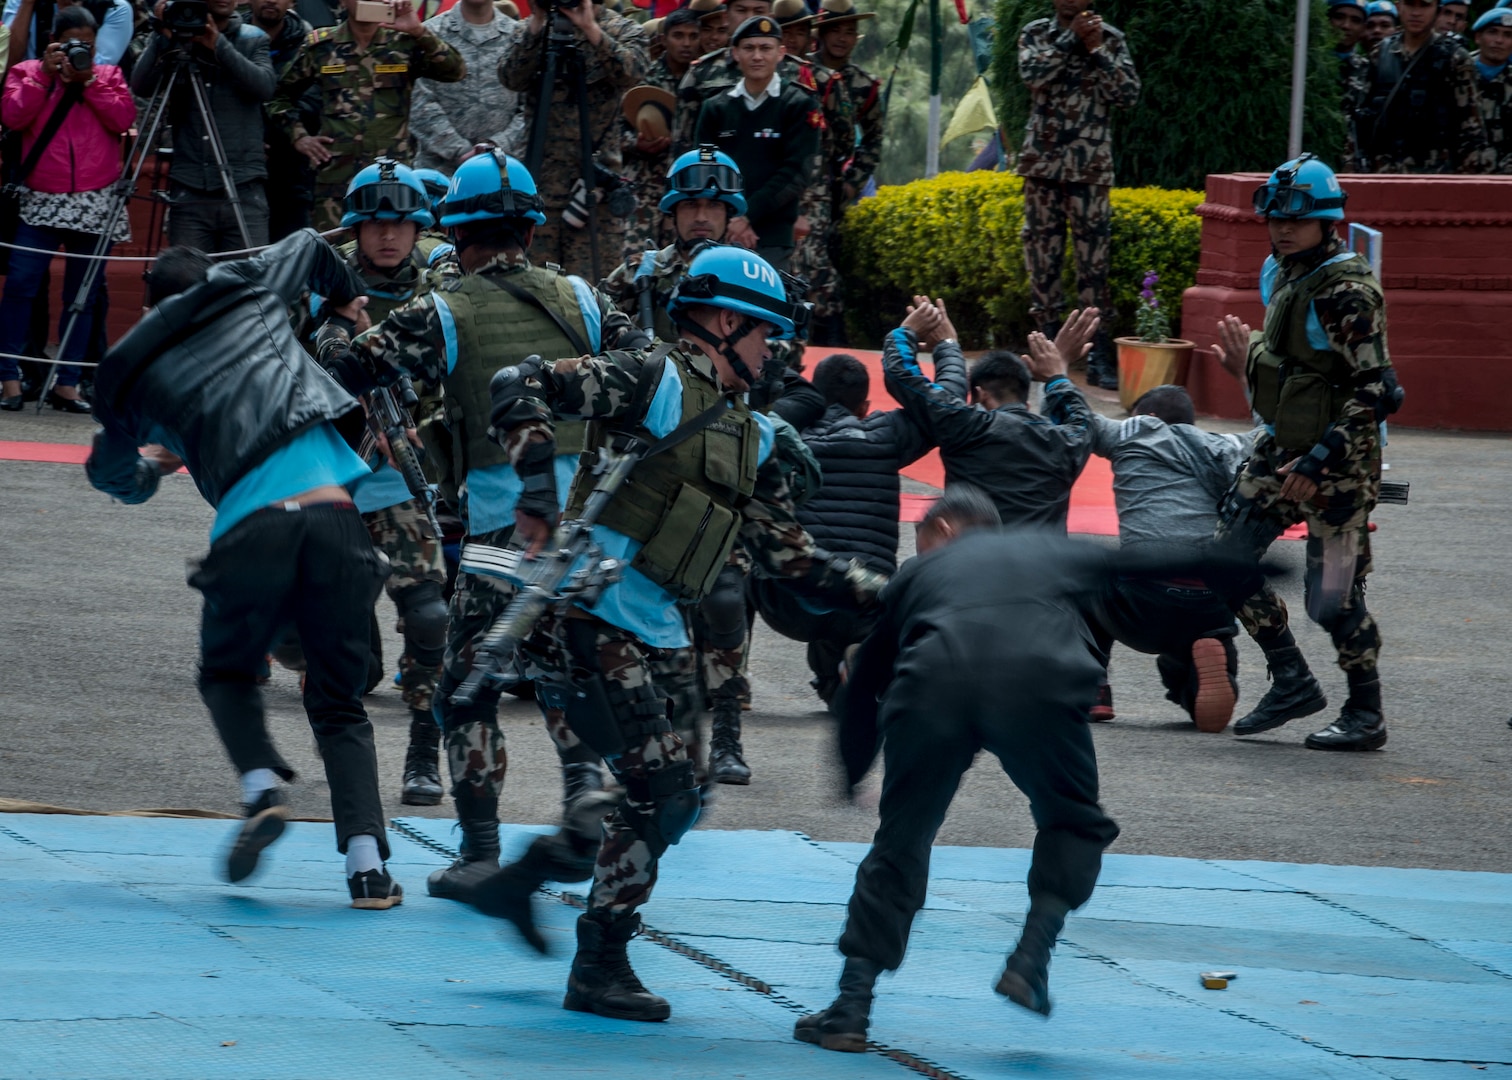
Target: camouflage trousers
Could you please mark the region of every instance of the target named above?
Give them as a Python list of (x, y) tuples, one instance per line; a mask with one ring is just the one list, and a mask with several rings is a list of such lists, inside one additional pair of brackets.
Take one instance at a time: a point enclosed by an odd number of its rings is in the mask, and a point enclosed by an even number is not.
[[(1295, 456), (1281, 453), (1267, 437), (1241, 471), (1223, 506), (1216, 534), (1217, 543), (1236, 545), (1258, 560), (1283, 530), (1301, 521), (1307, 524), (1305, 592), (1310, 611), (1323, 583), (1340, 561), (1339, 576), (1352, 578), (1337, 606), (1317, 621), (1329, 631), (1338, 655), (1338, 666), (1345, 671), (1370, 671), (1376, 669), (1381, 639), (1377, 624), (1365, 606), (1365, 583), (1372, 566), (1368, 520), (1379, 491), (1380, 461), (1378, 444), (1371, 440), (1366, 459), (1348, 462), (1334, 474), (1324, 477), (1313, 499), (1304, 504), (1279, 497), (1285, 478), (1276, 471)], [(1245, 629), (1263, 647), (1276, 642), (1289, 629), (1287, 606), (1268, 582), (1238, 608), (1238, 616)]]
[(1111, 309), (1108, 281), (1110, 257), (1111, 210), (1108, 186), (1054, 181), (1026, 177), (1023, 182), (1024, 220), (1022, 231), (1024, 254), (1030, 286), (1030, 316), (1039, 327), (1060, 321), (1064, 314), (1063, 271), (1067, 225), (1071, 228), (1079, 308), (1095, 307), (1109, 314)]
[(601, 204), (597, 209), (599, 264), (598, 273), (594, 273), (592, 267), (592, 250), (589, 228), (575, 229), (563, 223), (560, 209), (546, 211), (547, 224), (538, 226), (530, 250), (531, 261), (537, 265), (554, 262), (566, 273), (580, 276), (595, 285), (617, 267), (625, 252), (625, 219), (613, 217), (606, 206)]
[(311, 211), (310, 225), (318, 232), (324, 232), (338, 228), (345, 211), (345, 184), (333, 186), (316, 182), (314, 193), (314, 201)]
[(813, 206), (804, 205), (812, 230), (796, 243), (791, 262), (791, 272), (807, 280), (809, 285), (807, 300), (814, 305), (813, 316), (815, 320), (831, 318), (842, 314), (842, 301), (839, 277), (835, 268), (830, 245), (835, 227), (827, 202), (822, 201)]
[[(445, 586), (446, 571), (440, 543), (429, 535), (424, 513), (414, 500), (361, 515), (373, 544), (387, 556), (393, 570), (385, 585), (388, 596), (398, 605), (402, 594), (421, 583), (430, 582)], [(432, 709), (434, 690), (442, 667), (416, 664), (406, 639), (406, 647), (399, 660), (401, 694), (409, 709), (429, 713)], [(406, 632), (402, 613), (394, 628), (402, 635)]]

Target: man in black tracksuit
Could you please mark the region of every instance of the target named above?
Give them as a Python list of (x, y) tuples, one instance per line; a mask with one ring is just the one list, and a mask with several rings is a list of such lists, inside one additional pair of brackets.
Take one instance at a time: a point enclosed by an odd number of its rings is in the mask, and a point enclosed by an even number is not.
[(799, 200), (807, 187), (820, 147), (820, 130), (825, 122), (818, 98), (800, 86), (783, 80), (775, 71), (781, 56), (781, 29), (774, 19), (761, 15), (743, 22), (731, 36), (731, 48), (744, 77), (729, 92), (717, 94), (702, 104), (696, 127), (696, 144), (717, 146), (736, 160), (743, 178), (748, 213), (729, 222), (726, 241), (753, 248), (775, 267), (786, 271), (794, 244), (793, 229), (799, 215)]

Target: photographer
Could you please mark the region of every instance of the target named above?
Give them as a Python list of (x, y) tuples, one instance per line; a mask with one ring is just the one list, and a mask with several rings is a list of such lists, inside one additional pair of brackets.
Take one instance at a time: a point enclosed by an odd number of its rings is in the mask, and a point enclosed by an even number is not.
[[(295, 150), (303, 154), (315, 170), (313, 225), (320, 231), (336, 228), (343, 213), (346, 188), (362, 166), (380, 156), (408, 163), (415, 155), (409, 125), (411, 97), (416, 79), (425, 78), (441, 82), (459, 82), (467, 75), (463, 56), (421, 24), (409, 0), (394, 0), (386, 22), (371, 21), (369, 5), (360, 0), (344, 0), (347, 21), (315, 32), (281, 81), (269, 112)], [(310, 130), (303, 116), (305, 94), (313, 88), (322, 98), (319, 133)]]
[(258, 676), (281, 625), (292, 619), (304, 646), (308, 669), (302, 696), (331, 791), (331, 807), (353, 907), (382, 910), (402, 902), (402, 890), (382, 865), (388, 853), (372, 728), (363, 708), (371, 607), (387, 571), (352, 503), (347, 487), (370, 471), (337, 430), (338, 424), (361, 424), (360, 405), (310, 359), (294, 336), (286, 311), (307, 290), (328, 297), (343, 315), (359, 315), (361, 283), (331, 248), (309, 230), (294, 234), (256, 258), (212, 266), (203, 252), (171, 247), (158, 256), (148, 276), (150, 311), (107, 355), (97, 372), (100, 429), (84, 469), (93, 486), (131, 505), (152, 497), (162, 475), (185, 464), (197, 488), (216, 510), (209, 550), (188, 579), (204, 596), (199, 689), (228, 755), (240, 775), (245, 818), (223, 867), (229, 882), (243, 881), (256, 870), (261, 854), (282, 833), (289, 813), (283, 782), (296, 777), (270, 739)]
[[(154, 10), (159, 32), (151, 37), (133, 73), (132, 90), (143, 98), (152, 95), (185, 51), (195, 63), (180, 78), (201, 78), (213, 119), (195, 107), (190, 87), (176, 85), (169, 107), (174, 148), (170, 173), (169, 243), (214, 252), (266, 245), (268, 239), (267, 166), (263, 146), (264, 129), (262, 104), (270, 99), (277, 84), (269, 53), (269, 35), (242, 22), (233, 0), (160, 0)], [(240, 233), (211, 146), (207, 125), (213, 122), (218, 131), (227, 169), (236, 187), (247, 232), (246, 243)], [(189, 37), (181, 26), (202, 11), (205, 15), (203, 33)]]
[[(120, 177), (121, 137), (134, 121), (136, 109), (119, 67), (93, 64), (96, 41), (96, 20), (82, 5), (58, 11), (52, 27), (58, 40), (47, 47), (41, 59), (25, 61), (7, 74), (0, 120), (9, 129), (21, 132), (24, 175), (16, 245), (38, 251), (14, 250), (0, 303), (0, 354), (19, 355), (25, 351), (33, 304), (43, 292), (43, 284), (54, 250), (61, 246), (71, 254), (92, 254), (109, 219), (112, 187)], [(80, 325), (70, 337), (50, 402), (56, 410), (89, 413), (77, 390), (81, 370), (73, 363), (84, 359), (95, 331), (104, 321), (104, 275), (98, 275), (86, 303)], [(17, 361), (0, 356), (1, 409), (19, 411), (23, 405)], [(71, 258), (65, 267), (64, 296), (70, 300), (78, 293), (88, 261)], [(127, 221), (122, 215), (111, 240), (127, 240)]]
[[(588, 0), (580, 0), (571, 8), (560, 2), (549, 10), (560, 13), (570, 24), (584, 69), (589, 127), (595, 138), (594, 154), (596, 163), (615, 175), (622, 169), (620, 104), (623, 93), (644, 81), (649, 65), (646, 34), (639, 24)], [(550, 101), (555, 137), (547, 141), (536, 176), (548, 221), (537, 229), (533, 252), (541, 261), (558, 263), (568, 273), (592, 275), (591, 250), (587, 228), (574, 228), (562, 218), (584, 173), (578, 129), (578, 105), (572, 70), (561, 64)], [(498, 66), (498, 76), (506, 88), (522, 93), (526, 127), (529, 131), (539, 108), (540, 79), (548, 43), (546, 10), (537, 6), (529, 20), (516, 25)], [(602, 206), (597, 216), (601, 271), (606, 271), (623, 252), (625, 223)]]
[[(305, 156), (291, 147), (264, 105), (264, 138), (269, 176), (278, 177), (278, 182), (266, 188), (268, 207), (268, 239), (275, 242), (295, 231), (308, 227), (313, 196), (314, 172)], [(269, 36), (269, 57), (277, 81), (282, 78), (294, 63), (313, 27), (294, 8), (294, 0), (256, 0), (249, 7), (249, 23)], [(318, 95), (307, 92), (302, 117), (308, 125), (318, 122)]]
[(98, 66), (128, 64), (125, 59), (134, 29), (134, 13), (130, 0), (57, 0), (56, 4), (48, 0), (6, 0), (1, 18), (12, 33), (8, 45), (9, 66), (14, 67), (24, 60), (37, 59), (37, 44), (46, 45), (45, 36), (39, 41), (37, 26), (39, 16), (44, 26), (53, 24), (56, 14), (76, 5), (85, 7), (96, 21), (94, 64)]

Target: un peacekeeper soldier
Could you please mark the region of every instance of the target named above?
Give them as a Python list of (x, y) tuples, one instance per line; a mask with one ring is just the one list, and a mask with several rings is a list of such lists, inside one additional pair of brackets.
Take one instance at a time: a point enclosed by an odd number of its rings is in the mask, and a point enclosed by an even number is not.
[[(816, 549), (794, 517), (791, 497), (794, 474), (808, 469), (801, 442), (781, 440), (771, 420), (750, 410), (743, 398), (768, 352), (767, 339), (793, 333), (795, 310), (775, 269), (750, 251), (724, 246), (699, 253), (669, 304), (683, 344), (542, 362), (530, 361), (502, 370), (494, 382), (492, 421), (498, 438), (518, 470), (525, 492), (516, 509), (516, 536), (534, 552), (549, 538), (558, 503), (549, 466), (555, 417), (591, 419), (590, 446), (628, 434), (653, 443), (692, 421), (685, 440), (642, 462), (600, 517), (594, 536), (606, 554), (629, 562), (625, 575), (591, 607), (544, 618), (522, 652), (549, 669), (569, 668), (579, 706), (568, 716), (583, 739), (598, 745), (626, 790), (626, 799), (605, 820), (587, 911), (577, 922), (578, 945), (563, 1007), (627, 1020), (664, 1021), (671, 1013), (666, 1000), (647, 991), (630, 967), (625, 948), (641, 927), (637, 910), (650, 897), (659, 857), (694, 825), (700, 806), (693, 766), (672, 728), (646, 657), (654, 648), (686, 649), (689, 640), (678, 601), (695, 603), (708, 592), (736, 542), (765, 570), (822, 602), (853, 606), (872, 603), (881, 580), (858, 564), (845, 564)], [(528, 908), (530, 895), (546, 875), (509, 867), (478, 888), (474, 900), (483, 910), (508, 917), (537, 938)], [(580, 469), (566, 514), (580, 513), (594, 477)]]
[[(1306, 589), (1309, 613), (1331, 635), (1350, 693), (1337, 720), (1304, 741), (1309, 748), (1330, 750), (1377, 749), (1387, 741), (1377, 669), (1381, 633), (1365, 605), (1365, 579), (1372, 566), (1368, 519), (1378, 497), (1381, 468), (1379, 424), (1399, 407), (1402, 395), (1387, 350), (1382, 290), (1364, 258), (1351, 252), (1331, 223), (1344, 219), (1345, 194), (1332, 170), (1309, 154), (1280, 166), (1255, 194), (1255, 210), (1266, 217), (1274, 249), (1261, 271), (1261, 296), (1267, 306), (1264, 330), (1253, 334), (1231, 315), (1220, 326), (1220, 353), (1226, 367), (1237, 370), (1243, 357), (1252, 406), (1267, 427), (1222, 506), (1216, 539), (1258, 558), (1287, 527), (1302, 520), (1308, 524)], [(1323, 710), (1328, 703), (1289, 630), (1286, 606), (1267, 583), (1237, 608), (1240, 620), (1265, 653), (1273, 685), (1253, 710), (1234, 725), (1235, 735), (1253, 735)]]
[[(358, 21), (356, 14), (358, 0), (342, 0), (348, 16), (341, 24), (316, 30), (282, 79), (268, 111), (295, 149), (304, 154), (316, 171), (312, 222), (320, 232), (336, 227), (342, 214), (345, 189), (364, 163), (383, 156), (407, 162), (414, 158), (414, 146), (409, 130), (410, 100), (415, 79), (427, 78), (442, 82), (459, 82), (466, 74), (465, 62), (457, 51), (426, 29), (412, 9), (411, 0), (394, 0), (392, 24)], [(319, 134), (309, 131), (300, 116), (301, 99), (310, 88), (318, 88), (322, 104)]]
[(1467, 0), (1441, 0), (1439, 10), (1434, 29), (1453, 40), (1455, 44), (1464, 45), (1466, 32), (1469, 27), (1468, 13), (1470, 8)]
[(1069, 912), (1088, 902), (1099, 876), (1102, 852), (1120, 832), (1098, 803), (1098, 769), (1087, 718), (1101, 675), (1076, 598), (1111, 578), (1122, 553), (1045, 534), (1001, 530), (991, 498), (969, 485), (948, 485), (918, 528), (918, 556), (903, 565), (884, 591), (877, 625), (854, 658), (849, 683), (842, 693), (842, 757), (852, 786), (868, 771), (880, 742), (884, 765), (878, 830), (858, 873), (838, 947), (845, 958), (837, 998), (829, 1007), (795, 1022), (794, 1038), (835, 1051), (864, 1053), (876, 978), (902, 965), (913, 919), (925, 900), (932, 844), (965, 772), (982, 749), (991, 753), (1028, 800), (1037, 830), (1028, 877), (1029, 908), (1021, 936), (994, 989), (1014, 1003), (1048, 1017), (1052, 1009), (1047, 980), (1052, 948)]
[(666, 173), (666, 193), (660, 198), (659, 211), (671, 219), (675, 241), (658, 251), (643, 252), (617, 267), (600, 286), (619, 308), (662, 341), (675, 341), (679, 333), (666, 308), (674, 288), (686, 276), (689, 260), (706, 242), (723, 242), (729, 221), (746, 213), (740, 171), (732, 158), (711, 146), (703, 146), (679, 156)]
[(1483, 14), (1473, 26), (1477, 50), (1471, 57), (1477, 68), (1480, 109), (1490, 147), (1495, 159), (1494, 172), (1501, 174), (1512, 173), (1512, 67), (1508, 66), (1512, 53), (1512, 8), (1497, 8)]
[[(624, 146), (624, 175), (635, 183), (638, 206), (635, 219), (627, 228), (625, 247), (627, 260), (647, 248), (661, 248), (666, 241), (665, 224), (657, 204), (662, 183), (672, 161), (671, 129), (677, 87), (691, 65), (700, 56), (698, 16), (688, 8), (677, 8), (662, 20), (661, 36), (665, 43), (664, 51), (647, 72), (643, 84), (626, 95), (622, 108), (634, 138)], [(644, 130), (640, 120), (641, 109), (653, 109), (646, 117), (654, 123), (655, 130)], [(669, 101), (653, 90), (667, 91), (673, 96)]]
[[(533, 180), (522, 163), (497, 151), (486, 151), (459, 165), (443, 207), (441, 224), (452, 231), (462, 275), (394, 310), (382, 323), (350, 342), (351, 329), (332, 319), (318, 338), (321, 361), (349, 386), (364, 386), (370, 366), (391, 379), (410, 374), (422, 399), (443, 388), (451, 441), (445, 451), (448, 486), (457, 490), (470, 542), (501, 548), (508, 542), (522, 486), (503, 451), (488, 438), (488, 382), (503, 357), (575, 355), (624, 345), (637, 348), (650, 340), (585, 281), (530, 264), (526, 253), (545, 214)], [(477, 879), (498, 868), (497, 805), (508, 761), (497, 717), (499, 691), (484, 692), (470, 707), (455, 707), (449, 697), (470, 670), (475, 648), (514, 594), (478, 574), (460, 572), (448, 611), (447, 644), (434, 712), (441, 724), (463, 843), (457, 863), (430, 876), (431, 895), (461, 898)], [(577, 446), (555, 447), (541, 462), (564, 489), (576, 469), (582, 429), (573, 430)]]
[(255, 258), (212, 266), (205, 254), (186, 248), (168, 248), (157, 257), (147, 279), (152, 309), (108, 353), (97, 371), (94, 412), (101, 425), (85, 470), (93, 486), (133, 505), (154, 495), (161, 474), (185, 464), (199, 492), (216, 510), (210, 549), (188, 579), (204, 596), (199, 689), (241, 783), (245, 818), (224, 866), (228, 881), (243, 881), (255, 871), (262, 853), (283, 831), (289, 813), (282, 783), (296, 776), (270, 740), (258, 678), (268, 651), (283, 624), (292, 619), (309, 650), (303, 700), (330, 786), (338, 849), (346, 854), (348, 885), (354, 908), (387, 909), (401, 902), (402, 890), (382, 866), (388, 854), (372, 729), (362, 705), (370, 611), (386, 573), (346, 489), (369, 471), (337, 429), (360, 420), (360, 405), (312, 362), (293, 334), (287, 310), (309, 289), (354, 313), (362, 285), (330, 246), (309, 230), (293, 234)]
[(1397, 6), (1390, 0), (1369, 0), (1366, 5), (1366, 25), (1361, 39), (1368, 55), (1384, 39), (1396, 33), (1400, 26)]
[(1366, 20), (1365, 0), (1328, 0), (1328, 18), (1336, 34), (1334, 54), (1339, 59), (1341, 89), (1347, 97), (1351, 89), (1364, 74), (1368, 66), (1368, 59), (1358, 51), (1358, 46), (1364, 33)]
[(1480, 111), (1475, 67), (1465, 49), (1433, 29), (1438, 0), (1400, 0), (1401, 32), (1382, 41), (1371, 53), (1368, 66), (1352, 92), (1355, 108), (1345, 155), (1353, 171), (1381, 173), (1479, 173), (1489, 171), (1493, 164)]
[[(1062, 318), (1062, 270), (1068, 217), (1072, 231), (1079, 309), (1097, 308), (1106, 327), (1113, 316), (1107, 282), (1111, 219), (1109, 193), (1113, 178), (1109, 113), (1112, 108), (1133, 106), (1141, 85), (1124, 35), (1094, 14), (1089, 0), (1054, 0), (1055, 17), (1031, 21), (1020, 33), (1018, 51), (1020, 73), (1031, 94), (1031, 109), (1016, 170), (1024, 179), (1024, 250), (1031, 291), (1030, 313), (1040, 331), (1053, 340)], [(1116, 357), (1107, 330), (1101, 332), (1088, 359), (1088, 384), (1114, 390), (1118, 386)]]
[[(537, 231), (534, 247), (538, 257), (560, 266), (569, 273), (598, 277), (623, 253), (625, 223), (601, 204), (597, 214), (600, 267), (593, 266), (588, 227), (575, 228), (562, 219), (584, 174), (574, 78), (564, 65), (558, 72), (551, 101), (552, 123), (537, 176), (547, 220)], [(612, 175), (622, 169), (620, 103), (625, 92), (644, 81), (650, 63), (646, 54), (647, 35), (639, 24), (598, 4), (585, 0), (569, 8), (557, 8), (575, 28), (585, 68), (589, 125), (594, 138), (594, 160)], [(517, 24), (498, 66), (498, 77), (508, 89), (521, 93), (527, 137), (539, 107), (540, 78), (546, 50), (547, 24), (543, 7), (536, 5), (529, 20)]]

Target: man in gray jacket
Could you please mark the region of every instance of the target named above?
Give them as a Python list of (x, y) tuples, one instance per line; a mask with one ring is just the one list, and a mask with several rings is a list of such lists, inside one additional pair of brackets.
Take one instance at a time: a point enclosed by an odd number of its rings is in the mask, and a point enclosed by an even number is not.
[[(267, 164), (264, 149), (263, 104), (272, 98), (276, 85), (266, 32), (244, 22), (236, 12), (237, 0), (208, 0), (209, 15), (204, 32), (183, 47), (191, 61), (175, 84), (166, 117), (173, 129), (174, 154), (170, 172), (168, 235), (171, 245), (192, 247), (210, 253), (268, 244)], [(180, 46), (165, 29), (152, 34), (132, 74), (131, 89), (138, 97), (150, 97), (174, 69), (173, 57), (180, 53)], [(212, 150), (205, 122), (186, 79), (201, 80), (241, 206), (248, 237), (242, 238)]]

